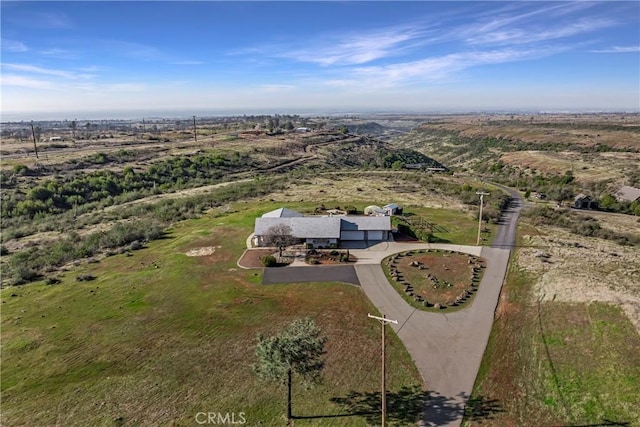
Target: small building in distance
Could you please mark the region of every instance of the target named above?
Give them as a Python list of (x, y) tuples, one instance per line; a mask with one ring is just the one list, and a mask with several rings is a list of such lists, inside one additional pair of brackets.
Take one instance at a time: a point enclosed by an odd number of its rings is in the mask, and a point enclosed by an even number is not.
[(306, 133), (311, 131), (311, 129), (307, 127), (297, 127), (296, 129), (295, 127), (295, 132), (300, 133)]
[(640, 201), (640, 189), (635, 187), (627, 186), (622, 186), (614, 195), (619, 202), (627, 201), (629, 202)]
[(598, 209), (598, 202), (593, 200), (590, 196), (583, 194), (578, 194), (574, 200), (574, 208), (579, 209)]
[(402, 207), (401, 207), (395, 203), (391, 203), (382, 207), (382, 208), (387, 214), (388, 215), (402, 215), (403, 211)]

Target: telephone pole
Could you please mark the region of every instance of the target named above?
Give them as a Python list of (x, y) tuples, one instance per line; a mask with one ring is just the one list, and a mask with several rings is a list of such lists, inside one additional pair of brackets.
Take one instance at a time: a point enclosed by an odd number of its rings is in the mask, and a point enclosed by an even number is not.
[(31, 125), (32, 135), (33, 140), (34, 148), (36, 159), (38, 159), (38, 153), (37, 148), (35, 131), (33, 123), (33, 121), (31, 121)]
[(480, 206), (479, 217), (478, 230), (477, 241), (477, 245), (480, 245), (481, 233), (481, 223), (482, 219), (483, 203), (483, 197), (486, 195), (490, 195), (490, 193), (484, 192), (476, 192), (477, 195), (480, 195)]
[(381, 386), (381, 399), (382, 427), (386, 427), (386, 386), (385, 363), (385, 326), (389, 323), (398, 324), (397, 320), (388, 319), (383, 313), (383, 317), (374, 316), (368, 313), (368, 317), (380, 321), (382, 328), (381, 358), (382, 369), (381, 378), (382, 385)]
[(196, 121), (196, 117), (194, 114), (193, 118), (193, 122), (194, 136), (194, 142), (197, 143), (197, 134)]

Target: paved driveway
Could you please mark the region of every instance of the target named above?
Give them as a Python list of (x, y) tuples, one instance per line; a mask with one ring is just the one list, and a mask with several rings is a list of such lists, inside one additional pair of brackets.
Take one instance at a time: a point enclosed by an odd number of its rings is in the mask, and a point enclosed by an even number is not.
[(262, 281), (262, 284), (295, 283), (324, 282), (339, 282), (359, 285), (360, 283), (353, 265), (337, 265), (333, 266), (297, 266), (281, 267), (265, 268)]
[(379, 264), (364, 264), (356, 265), (356, 271), (362, 287), (368, 297), (380, 311), (390, 318), (398, 320), (398, 325), (391, 325), (394, 329), (412, 357), (429, 391), (430, 399), (426, 407), (422, 426), (457, 426), (461, 423), (466, 402), (470, 396), (491, 330), (500, 291), (506, 271), (510, 250), (495, 248), (482, 248), (481, 256), (487, 259), (487, 266), (477, 293), (470, 306), (458, 311), (446, 314), (427, 312), (415, 309), (408, 305), (388, 282)]

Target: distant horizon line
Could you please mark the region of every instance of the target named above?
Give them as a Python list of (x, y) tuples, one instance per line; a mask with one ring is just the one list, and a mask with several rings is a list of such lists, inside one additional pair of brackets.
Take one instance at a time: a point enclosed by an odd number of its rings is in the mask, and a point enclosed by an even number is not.
[(387, 115), (463, 115), (486, 114), (514, 115), (575, 114), (640, 114), (640, 109), (633, 110), (625, 109), (595, 109), (591, 108), (579, 109), (518, 108), (510, 109), (499, 108), (493, 109), (425, 109), (421, 110), (371, 109), (354, 109), (350, 110), (336, 109), (320, 109), (301, 108), (295, 109), (193, 109), (171, 110), (167, 109), (147, 110), (138, 109), (126, 110), (80, 111), (69, 111), (51, 112), (47, 111), (15, 112), (0, 112), (0, 123), (8, 123), (30, 121), (105, 120), (180, 119), (190, 119), (194, 116), (202, 118), (249, 116), (262, 115), (266, 116), (281, 115), (319, 116), (337, 116), (360, 115), (364, 116)]

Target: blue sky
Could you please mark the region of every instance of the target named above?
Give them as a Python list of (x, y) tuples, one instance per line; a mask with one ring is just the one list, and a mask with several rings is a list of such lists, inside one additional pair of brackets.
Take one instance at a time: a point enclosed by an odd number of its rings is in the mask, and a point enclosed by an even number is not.
[(640, 106), (640, 1), (571, 2), (223, 2), (1, 2), (1, 81), (3, 115), (76, 112), (85, 116), (117, 111), (227, 111), (231, 112), (364, 111), (590, 110), (638, 110)]

